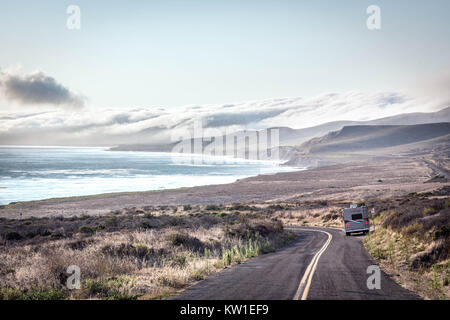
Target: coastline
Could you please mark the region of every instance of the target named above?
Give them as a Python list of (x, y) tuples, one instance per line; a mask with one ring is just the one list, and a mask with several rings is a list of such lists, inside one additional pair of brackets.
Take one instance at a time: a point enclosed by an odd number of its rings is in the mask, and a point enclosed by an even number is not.
[[(82, 163), (82, 167), (50, 167), (40, 172), (40, 164), (36, 168), (36, 174), (31, 175), (33, 179), (44, 179), (34, 183), (26, 176), (17, 175), (18, 183), (15, 183), (16, 175), (9, 177), (5, 181), (5, 186), (0, 187), (2, 191), (0, 206), (3, 207), (33, 201), (44, 201), (48, 200), (63, 201), (68, 198), (93, 197), (112, 194), (155, 191), (213, 185), (230, 184), (244, 178), (254, 177), (263, 174), (303, 170), (307, 168), (295, 166), (283, 166), (281, 162), (262, 160), (253, 160), (210, 155), (158, 152), (124, 151), (110, 157), (110, 151), (104, 147), (64, 147), (53, 146), (49, 147), (37, 147), (50, 150), (59, 149), (81, 150), (76, 152), (70, 151), (69, 156)], [(99, 152), (93, 153), (103, 161), (99, 166), (84, 154), (92, 150)], [(128, 161), (121, 170), (117, 173), (117, 159), (124, 158)], [(84, 165), (85, 161), (92, 161), (91, 165), (97, 169), (91, 170)], [(9, 146), (12, 148), (29, 149), (29, 146)], [(47, 186), (49, 179), (56, 179), (54, 184)], [(53, 151), (43, 160), (51, 159)], [(41, 186), (34, 192), (36, 183)], [(13, 166), (7, 166), (11, 170), (15, 170)]]
[[(282, 173), (291, 173), (308, 170), (308, 168), (292, 167), (288, 167), (297, 170), (268, 173), (263, 173), (256, 175), (247, 176), (242, 178), (238, 178), (232, 182), (226, 183), (208, 184), (193, 186), (187, 186), (174, 188), (158, 189), (151, 189), (139, 191), (129, 191), (109, 192), (76, 196), (56, 197), (42, 199), (21, 201), (16, 201), (6, 204), (0, 204), (0, 218), (2, 218), (2, 209), (8, 209), (22, 206), (27, 207), (36, 203), (61, 203), (75, 201), (81, 201), (99, 198), (106, 198), (130, 195), (130, 196), (153, 193), (185, 190), (194, 189), (192, 188), (214, 187), (234, 184), (245, 180), (259, 177), (276, 175)], [(0, 189), (7, 189), (7, 187), (0, 187)], [(263, 160), (250, 160), (253, 161), (265, 161)]]
[(58, 198), (10, 204), (0, 207), (0, 217), (7, 218), (19, 218), (64, 216), (99, 215), (126, 208), (140, 208), (152, 206), (162, 206), (173, 205), (177, 206), (246, 203), (275, 203), (279, 201), (341, 200), (353, 199), (353, 201), (369, 198), (385, 198), (415, 192), (425, 192), (446, 184), (438, 182), (423, 183), (430, 179), (432, 171), (424, 162), (417, 159), (391, 159), (393, 160), (371, 161), (327, 166), (300, 171), (285, 172), (267, 175), (262, 175), (241, 179), (229, 184), (212, 185), (183, 188), (136, 192), (124, 192), (74, 197)]

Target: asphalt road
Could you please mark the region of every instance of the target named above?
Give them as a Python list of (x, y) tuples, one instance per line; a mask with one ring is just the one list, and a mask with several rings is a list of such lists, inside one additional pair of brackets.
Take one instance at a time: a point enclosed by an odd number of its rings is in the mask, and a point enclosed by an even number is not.
[(257, 257), (242, 264), (231, 267), (189, 288), (174, 299), (195, 300), (280, 300), (305, 299), (309, 300), (328, 299), (419, 299), (419, 297), (398, 285), (388, 276), (382, 272), (380, 280), (381, 288), (371, 290), (367, 289), (367, 267), (376, 264), (362, 245), (362, 236), (356, 236), (346, 237), (343, 230), (318, 228), (302, 228), (294, 228), (299, 235), (297, 240), (292, 244), (276, 252)]
[(450, 173), (445, 169), (436, 165), (429, 161), (425, 160), (424, 161), (432, 170), (448, 179), (450, 179)]

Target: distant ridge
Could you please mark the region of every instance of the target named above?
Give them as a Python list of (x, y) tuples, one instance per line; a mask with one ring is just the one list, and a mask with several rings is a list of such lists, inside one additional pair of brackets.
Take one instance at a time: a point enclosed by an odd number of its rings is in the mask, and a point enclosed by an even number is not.
[(346, 126), (338, 131), (331, 132), (320, 138), (314, 138), (302, 144), (300, 147), (310, 154), (326, 153), (331, 152), (350, 152), (359, 150), (368, 150), (398, 146), (432, 139), (450, 134), (450, 121), (443, 123), (422, 124), (414, 125), (366, 125)]
[(339, 130), (346, 126), (367, 125), (410, 125), (434, 123), (445, 122), (450, 122), (450, 106), (444, 109), (436, 112), (428, 113), (409, 113), (367, 121), (338, 121), (325, 123), (320, 125), (308, 128), (296, 129), (285, 128), (280, 131), (280, 146), (294, 146), (299, 145), (313, 138), (322, 136), (330, 132)]
[[(408, 125), (425, 124), (443, 122), (450, 122), (450, 106), (440, 111), (429, 113), (408, 113), (367, 121), (338, 121), (330, 122), (308, 128), (294, 129), (287, 127), (272, 127), (268, 129), (279, 129), (280, 146), (285, 147), (292, 147), (299, 146), (313, 138), (320, 137), (334, 131), (338, 131), (345, 127), (354, 126), (397, 125)], [(169, 152), (176, 143), (168, 144), (134, 144), (122, 145), (109, 149), (115, 151), (138, 151), (161, 152)], [(203, 143), (205, 147), (211, 141)], [(248, 130), (245, 132), (255, 132), (255, 130)]]

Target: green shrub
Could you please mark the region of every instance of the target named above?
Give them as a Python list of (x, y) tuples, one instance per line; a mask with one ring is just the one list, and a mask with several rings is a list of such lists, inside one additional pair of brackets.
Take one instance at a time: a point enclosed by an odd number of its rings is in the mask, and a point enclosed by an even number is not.
[(432, 215), (436, 213), (435, 209), (431, 208), (424, 208), (423, 211), (423, 215)]
[(211, 216), (213, 216), (224, 217), (228, 214), (224, 212), (212, 212), (208, 214)]
[(375, 259), (383, 260), (387, 258), (387, 256), (388, 256), (386, 251), (380, 248), (375, 248), (371, 253)]
[(450, 226), (441, 226), (439, 229), (433, 232), (433, 240), (437, 240), (442, 238), (446, 238), (450, 237)]
[(46, 229), (47, 230), (43, 230), (39, 231), (39, 235), (44, 237), (49, 236), (53, 235), (52, 234), (52, 232), (51, 231)]
[(213, 205), (207, 205), (205, 209), (208, 211), (218, 211), (222, 209), (221, 206)]
[(147, 221), (143, 221), (142, 223), (141, 221), (140, 228), (145, 229), (150, 229), (155, 227), (151, 224), (151, 223)]
[(65, 236), (62, 232), (56, 231), (58, 232), (55, 232), (51, 234), (51, 238), (56, 239), (61, 239), (65, 237)]
[(333, 213), (333, 211), (323, 216), (322, 219), (323, 222), (327, 222), (331, 220), (335, 220), (341, 217), (340, 216), (335, 210)]
[(261, 249), (260, 247), (261, 254), (266, 254), (272, 252), (274, 252), (276, 250), (273, 244), (267, 239), (266, 238), (266, 242), (265, 240), (261, 245)]
[(187, 257), (184, 255), (177, 255), (172, 258), (171, 265), (174, 267), (184, 268), (186, 266), (187, 262)]
[(203, 249), (204, 248), (204, 244), (197, 238), (184, 233), (175, 232), (175, 233), (168, 234), (167, 239), (172, 246), (182, 246), (188, 249), (194, 250), (195, 251), (199, 251)]
[(232, 254), (230, 250), (225, 250), (222, 255), (222, 261), (224, 266), (229, 266), (232, 262)]
[(289, 208), (279, 204), (274, 204), (276, 205), (269, 205), (268, 208), (270, 210), (288, 210)]
[(254, 238), (257, 234), (264, 237), (277, 233), (283, 232), (283, 224), (279, 221), (257, 221), (253, 223), (247, 223), (244, 216), (240, 217), (243, 218), (240, 223), (227, 226), (225, 231), (228, 236), (237, 238), (246, 239)]
[(208, 274), (208, 270), (204, 268), (196, 270), (190, 275), (191, 280), (200, 281), (206, 278), (207, 274)]
[(19, 240), (23, 239), (23, 236), (17, 232), (13, 231), (12, 232), (8, 232), (4, 234), (4, 239), (10, 241)]
[(83, 225), (84, 226), (80, 226), (78, 230), (79, 233), (89, 234), (93, 234), (94, 233), (94, 229), (93, 228), (89, 226)]
[(95, 279), (97, 280), (89, 279), (83, 281), (82, 286), (83, 291), (89, 296), (94, 296), (102, 299), (113, 300), (133, 300), (137, 299), (140, 295), (131, 293), (128, 287), (132, 287), (134, 282), (134, 278), (126, 275), (119, 276), (106, 279)]
[(59, 300), (66, 299), (66, 294), (64, 291), (55, 289), (45, 290), (38, 289), (34, 289), (22, 291), (16, 288), (2, 287), (0, 290), (0, 300)]
[(132, 244), (124, 243), (120, 243), (122, 244), (112, 245), (108, 244), (102, 247), (102, 253), (112, 256), (119, 257), (135, 257), (141, 260), (150, 260), (153, 256), (157, 256), (161, 253), (154, 250), (154, 249), (145, 244), (138, 243)]
[(227, 210), (232, 211), (257, 211), (260, 209), (254, 206), (251, 206), (238, 203), (236, 203), (231, 206), (232, 207), (227, 208)]
[(418, 223), (414, 223), (414, 224), (409, 225), (401, 230), (402, 234), (406, 236), (412, 236), (423, 235), (421, 234), (422, 230), (422, 224)]
[(107, 218), (106, 223), (108, 226), (112, 227), (116, 227), (118, 225), (119, 219), (115, 216), (111, 216)]
[(34, 231), (30, 231), (26, 233), (25, 236), (26, 238), (31, 239), (37, 236), (38, 235), (40, 234)]
[(99, 224), (92, 229), (95, 231), (104, 230), (106, 227), (104, 225), (100, 224)]

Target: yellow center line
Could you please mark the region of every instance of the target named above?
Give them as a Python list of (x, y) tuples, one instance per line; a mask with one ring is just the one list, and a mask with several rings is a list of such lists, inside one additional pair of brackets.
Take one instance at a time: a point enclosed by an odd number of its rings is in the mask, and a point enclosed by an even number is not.
[(320, 230), (304, 229), (299, 229), (303, 231), (320, 232), (324, 233), (328, 235), (328, 239), (318, 252), (314, 256), (307, 268), (301, 280), (293, 300), (306, 300), (308, 295), (313, 276), (320, 258), (323, 253), (326, 250), (332, 239), (332, 235), (325, 231)]

